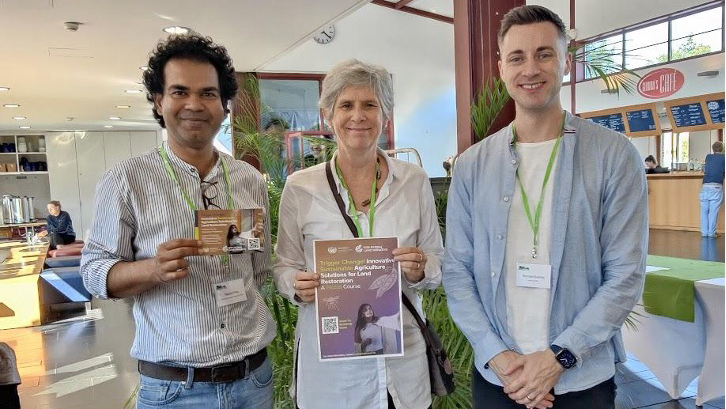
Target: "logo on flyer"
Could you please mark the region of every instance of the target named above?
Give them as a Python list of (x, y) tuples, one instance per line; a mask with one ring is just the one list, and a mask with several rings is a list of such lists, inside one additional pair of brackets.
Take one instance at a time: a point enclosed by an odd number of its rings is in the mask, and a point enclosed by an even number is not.
[(358, 253), (362, 253), (363, 251), (363, 246), (361, 245), (359, 245), (355, 247), (355, 251)]
[(338, 250), (337, 247), (336, 247), (331, 246), (327, 248), (327, 252), (330, 254), (336, 254)]

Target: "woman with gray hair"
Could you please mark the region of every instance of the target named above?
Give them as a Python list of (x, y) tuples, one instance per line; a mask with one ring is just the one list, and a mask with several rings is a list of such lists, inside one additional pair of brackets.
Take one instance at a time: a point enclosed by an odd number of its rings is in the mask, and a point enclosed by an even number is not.
[[(315, 271), (313, 245), (314, 240), (346, 239), (354, 237), (336, 202), (335, 195), (339, 195), (348, 214), (354, 222), (358, 237), (398, 237), (400, 247), (394, 251), (395, 259), (401, 263), (401, 290), (423, 316), (418, 290), (436, 288), (441, 282), (442, 243), (429, 178), (419, 166), (390, 158), (377, 147), (378, 138), (389, 121), (393, 106), (393, 90), (390, 75), (384, 68), (350, 59), (334, 67), (324, 79), (319, 104), (328, 125), (337, 137), (338, 149), (331, 161), (299, 171), (288, 177), (281, 199), (274, 275), (278, 291), (299, 307), (296, 331), (295, 374), (290, 392), (300, 409), (348, 409), (427, 408), (431, 403), (425, 343), (415, 320), (407, 309), (402, 309), (404, 356), (394, 358), (374, 358), (339, 361), (320, 361), (317, 342), (315, 290), (320, 284), (320, 277)], [(326, 168), (334, 182), (332, 192)]]

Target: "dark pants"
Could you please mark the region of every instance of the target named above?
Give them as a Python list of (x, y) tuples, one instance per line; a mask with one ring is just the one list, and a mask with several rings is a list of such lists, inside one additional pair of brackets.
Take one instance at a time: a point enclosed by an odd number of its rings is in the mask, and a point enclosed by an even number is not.
[[(591, 388), (585, 390), (573, 392), (555, 396), (554, 405), (553, 409), (615, 409), (615, 403), (616, 387), (614, 377)], [(527, 406), (518, 404), (512, 400), (503, 392), (503, 388), (488, 382), (483, 378), (475, 367), (472, 371), (472, 383), (473, 405), (473, 409), (488, 409), (492, 408), (501, 409), (522, 409)]]
[(0, 407), (4, 409), (21, 409), (19, 397), (17, 390), (17, 385), (0, 385)]
[(49, 236), (50, 249), (56, 249), (57, 245), (62, 245), (69, 244), (74, 242), (76, 237), (73, 235), (68, 235), (57, 233), (49, 233), (48, 238)]

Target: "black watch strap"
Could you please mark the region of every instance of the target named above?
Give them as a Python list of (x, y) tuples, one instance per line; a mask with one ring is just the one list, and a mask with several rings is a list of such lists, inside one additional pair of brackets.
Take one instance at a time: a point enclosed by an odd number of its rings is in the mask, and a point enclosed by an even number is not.
[(570, 352), (569, 350), (553, 344), (549, 347), (554, 353), (557, 360), (565, 369), (569, 369), (573, 367), (577, 363), (577, 359), (575, 355)]

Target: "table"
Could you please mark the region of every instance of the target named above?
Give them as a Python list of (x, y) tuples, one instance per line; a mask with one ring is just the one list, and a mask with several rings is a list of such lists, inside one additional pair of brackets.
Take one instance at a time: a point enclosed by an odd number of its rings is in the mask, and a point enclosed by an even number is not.
[(694, 321), (689, 322), (651, 314), (645, 311), (641, 301), (634, 310), (637, 314), (636, 329), (623, 326), (623, 334), (626, 350), (643, 362), (664, 386), (667, 392), (673, 399), (677, 399), (698, 375), (699, 385), (695, 404), (700, 405), (705, 401), (724, 395), (724, 278), (696, 281), (695, 286)]
[(724, 333), (724, 288), (725, 278), (716, 278), (718, 279), (704, 280), (696, 283), (696, 293), (703, 310), (703, 315), (705, 326), (705, 351), (704, 364), (700, 374), (697, 394), (696, 405), (701, 405), (706, 401), (719, 397), (724, 396), (724, 346), (725, 342)]
[(46, 220), (37, 220), (33, 222), (13, 224), (0, 224), (0, 229), (24, 228), (25, 234), (23, 237), (27, 239), (28, 231), (29, 229), (32, 236), (35, 234), (35, 227), (46, 226), (47, 223)]
[(9, 252), (9, 256), (0, 265), (0, 329), (6, 329), (41, 325), (43, 321), (43, 309), (41, 305), (41, 298), (39, 282), (49, 244), (31, 245), (24, 242), (10, 242), (0, 243), (0, 251)]

